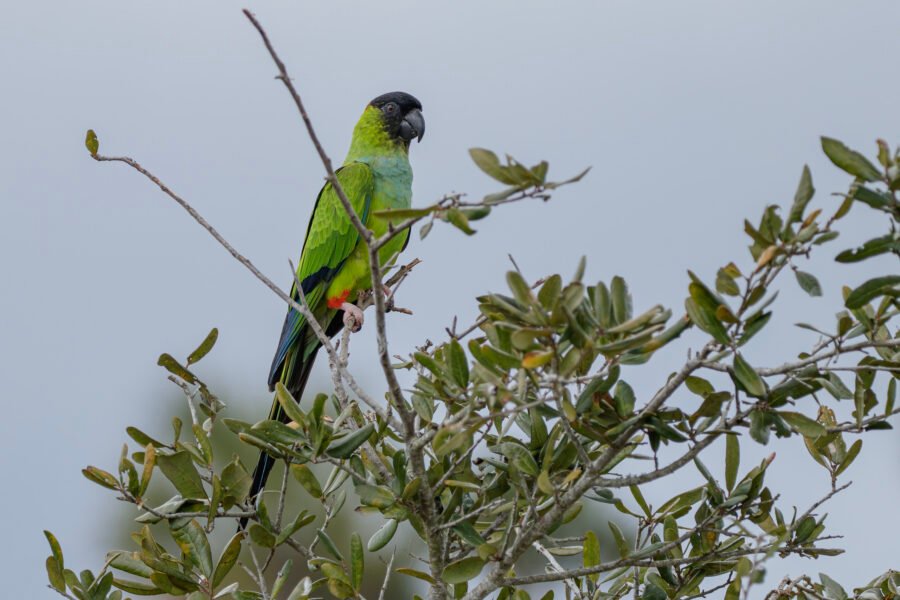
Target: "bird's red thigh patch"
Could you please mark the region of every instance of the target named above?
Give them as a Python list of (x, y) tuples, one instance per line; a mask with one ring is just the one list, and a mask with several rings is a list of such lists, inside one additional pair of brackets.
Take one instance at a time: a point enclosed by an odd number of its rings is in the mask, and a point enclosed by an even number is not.
[(340, 309), (342, 305), (346, 302), (348, 297), (349, 297), (350, 291), (349, 289), (343, 291), (340, 295), (332, 297), (327, 300), (327, 304), (329, 308), (334, 309)]

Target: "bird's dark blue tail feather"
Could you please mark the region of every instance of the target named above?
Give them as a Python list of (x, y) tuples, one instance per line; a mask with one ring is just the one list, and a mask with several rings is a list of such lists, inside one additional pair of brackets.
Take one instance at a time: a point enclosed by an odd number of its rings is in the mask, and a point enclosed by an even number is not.
[[(317, 350), (316, 348), (303, 362), (298, 361), (289, 365), (282, 377), (282, 382), (294, 398), (299, 402), (301, 398), (313, 366)], [(253, 472), (253, 478), (248, 497), (249, 503), (255, 503), (258, 496), (265, 486), (267, 480), (276, 462), (274, 458), (264, 451), (261, 451), (257, 464)], [(286, 422), (288, 418), (278, 401), (274, 400), (268, 419)], [(238, 529), (240, 531), (245, 529), (248, 521), (246, 517), (240, 519)]]

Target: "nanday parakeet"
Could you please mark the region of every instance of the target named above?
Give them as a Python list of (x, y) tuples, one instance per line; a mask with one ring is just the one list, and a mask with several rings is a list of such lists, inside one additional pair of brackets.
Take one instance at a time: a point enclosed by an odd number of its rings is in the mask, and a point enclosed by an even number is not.
[[(391, 92), (377, 97), (368, 104), (356, 125), (345, 161), (336, 172), (337, 179), (359, 218), (377, 237), (387, 232), (389, 221), (373, 214), (384, 209), (410, 208), (412, 172), (408, 157), (409, 144), (414, 139), (421, 141), (425, 128), (420, 101), (407, 93)], [(310, 220), (297, 270), (297, 276), (309, 306), (328, 336), (334, 336), (352, 319), (358, 328), (362, 323), (362, 313), (354, 304), (360, 292), (371, 288), (372, 282), (367, 249), (353, 225), (332, 186), (329, 182), (320, 191)], [(299, 402), (321, 343), (302, 315), (291, 307), (287, 314), (268, 378), (270, 392), (280, 381)], [(253, 476), (250, 497), (254, 497), (262, 490), (275, 460), (262, 451)], [(393, 238), (379, 250), (380, 263), (385, 266), (392, 264), (408, 242), (408, 230)], [(285, 415), (276, 399), (271, 408), (269, 419), (285, 421)], [(299, 301), (295, 283), (290, 296)]]

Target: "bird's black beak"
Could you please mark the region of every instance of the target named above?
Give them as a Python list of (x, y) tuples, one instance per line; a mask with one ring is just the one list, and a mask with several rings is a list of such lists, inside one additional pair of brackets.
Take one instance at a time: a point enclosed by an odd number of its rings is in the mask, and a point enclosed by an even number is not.
[(425, 131), (425, 122), (420, 109), (411, 109), (404, 117), (400, 125), (399, 135), (403, 139), (408, 142), (415, 138), (420, 142), (424, 135)]

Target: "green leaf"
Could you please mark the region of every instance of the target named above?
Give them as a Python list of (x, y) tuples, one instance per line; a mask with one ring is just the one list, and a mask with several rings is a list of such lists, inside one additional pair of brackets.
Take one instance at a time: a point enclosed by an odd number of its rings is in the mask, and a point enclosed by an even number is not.
[(99, 150), (99, 141), (97, 135), (93, 129), (88, 129), (86, 133), (85, 144), (86, 148), (92, 156), (96, 156)]
[(467, 359), (464, 351), (460, 343), (455, 338), (445, 347), (448, 354), (448, 362), (452, 376), (456, 384), (463, 388), (467, 387), (469, 380), (469, 372)]
[(166, 591), (154, 585), (136, 581), (113, 579), (113, 585), (119, 589), (131, 594), (145, 596), (158, 595), (163, 593)]
[(768, 443), (770, 433), (765, 413), (759, 410), (753, 410), (750, 414), (750, 419), (751, 423), (749, 432), (752, 439), (763, 445)]
[(771, 318), (772, 314), (772, 311), (762, 312), (757, 311), (754, 315), (750, 317), (745, 321), (744, 330), (739, 339), (738, 344), (740, 346), (744, 345), (764, 327), (765, 327)]
[(64, 559), (60, 544), (55, 536), (48, 530), (44, 530), (44, 534), (51, 549), (52, 556), (58, 563), (61, 574), (64, 567)]
[(326, 450), (326, 454), (334, 458), (345, 459), (353, 455), (354, 452), (367, 441), (374, 431), (374, 424), (368, 423), (363, 427), (354, 431), (330, 444)]
[(897, 382), (895, 378), (889, 381), (887, 393), (884, 413), (886, 417), (892, 414), (896, 400), (897, 390)]
[(722, 268), (717, 272), (716, 283), (716, 290), (721, 293), (732, 296), (738, 296), (740, 293), (740, 288), (733, 278), (726, 269)]
[[(276, 445), (281, 444), (287, 446), (306, 441), (304, 434), (292, 427), (279, 421), (269, 420), (265, 420), (254, 424), (248, 432), (244, 436), (248, 435), (261, 441), (268, 445)], [(274, 451), (276, 457), (280, 451), (276, 448)]]
[(635, 500), (638, 504), (644, 513), (648, 518), (652, 515), (650, 508), (645, 499), (640, 489), (637, 485), (630, 485), (629, 488)]
[(628, 291), (627, 285), (623, 278), (619, 276), (614, 276), (611, 281), (610, 286), (610, 294), (612, 306), (613, 317), (616, 324), (620, 324), (629, 320), (632, 315), (632, 298)]
[(724, 600), (740, 600), (741, 580), (741, 576), (736, 576), (727, 587), (724, 596)]
[(845, 590), (835, 581), (823, 573), (820, 573), (820, 579), (824, 587), (825, 593), (829, 600), (847, 600), (848, 596)]
[(170, 455), (157, 455), (156, 463), (164, 475), (174, 486), (184, 498), (199, 498), (206, 499), (207, 496), (200, 477), (188, 452), (180, 451)]
[(857, 439), (850, 447), (840, 465), (835, 471), (834, 475), (836, 477), (843, 473), (852, 463), (860, 452), (863, 443), (862, 439)]
[(609, 520), (608, 524), (619, 552), (620, 557), (624, 558), (630, 554), (630, 549), (621, 530), (615, 522)]
[(157, 364), (161, 366), (174, 375), (189, 383), (195, 384), (199, 380), (190, 371), (183, 366), (173, 357), (167, 353), (162, 353), (158, 359)]
[(290, 467), (291, 474), (312, 497), (321, 500), (323, 496), (321, 485), (313, 472), (305, 464), (291, 464)]
[(889, 291), (893, 291), (894, 286), (900, 284), (900, 275), (873, 278), (867, 281), (852, 291), (847, 297), (845, 301), (845, 306), (850, 309), (857, 309), (863, 307), (871, 300)]
[(559, 187), (580, 181), (582, 178), (588, 174), (592, 167), (588, 167), (576, 175), (570, 178), (560, 182), (547, 182), (544, 187), (548, 189), (555, 189)]
[(801, 288), (811, 296), (818, 297), (822, 295), (821, 285), (816, 277), (809, 273), (798, 270), (796, 270), (795, 274), (797, 281)]
[[(600, 547), (599, 541), (593, 530), (587, 531), (583, 545), (583, 565), (586, 569), (601, 564)], [(599, 572), (588, 576), (595, 584), (599, 578)]]
[(490, 206), (501, 203), (521, 190), (518, 186), (516, 186), (497, 192), (485, 195), (482, 200), (483, 203)]
[(740, 353), (735, 353), (732, 372), (735, 378), (750, 396), (760, 398), (766, 395), (766, 384), (756, 371), (745, 360)]
[(198, 447), (203, 458), (207, 466), (211, 466), (213, 462), (213, 449), (209, 437), (201, 424), (194, 424), (192, 427), (192, 431), (198, 443)]
[(388, 488), (381, 486), (376, 486), (368, 484), (360, 484), (355, 487), (355, 491), (359, 497), (362, 504), (381, 509), (389, 508), (396, 502), (396, 498)]
[(482, 554), (482, 550), (487, 550), (486, 545), (486, 541), (469, 521), (465, 521), (456, 525), (451, 529), (456, 533), (467, 543), (471, 546), (475, 547), (481, 557), (486, 559), (497, 550), (494, 547), (488, 555)]
[(893, 234), (889, 234), (881, 237), (870, 239), (861, 246), (856, 248), (842, 251), (835, 258), (836, 261), (842, 263), (849, 263), (858, 262), (874, 256), (890, 252), (896, 252), (900, 253), (900, 240), (895, 239)]
[(367, 543), (367, 550), (370, 552), (376, 552), (388, 544), (391, 540), (396, 532), (398, 525), (398, 521), (393, 519), (388, 519), (382, 527), (377, 530), (371, 537)]
[(740, 463), (740, 447), (737, 435), (726, 435), (725, 479), (727, 490), (733, 491)]
[(308, 600), (313, 590), (313, 585), (311, 579), (307, 576), (300, 580), (286, 600)]
[(461, 209), (465, 215), (470, 222), (482, 219), (486, 217), (490, 214), (492, 210), (490, 206), (479, 206), (475, 207)]
[(138, 492), (138, 496), (142, 497), (146, 492), (148, 488), (156, 462), (156, 452), (155, 447), (152, 443), (146, 445), (144, 453), (143, 469)]
[(305, 510), (301, 510), (297, 515), (292, 523), (283, 529), (276, 538), (276, 545), (280, 545), (302, 528), (311, 523), (316, 519), (315, 515), (307, 513)]
[(53, 589), (61, 593), (66, 593), (66, 583), (63, 574), (63, 568), (60, 562), (53, 556), (48, 556), (45, 563), (49, 582)]
[(478, 576), (481, 572), (486, 562), (477, 556), (471, 556), (453, 562), (446, 566), (441, 576), (442, 580), (446, 583), (453, 585), (464, 583)]
[(536, 369), (547, 364), (552, 360), (554, 353), (551, 349), (544, 351), (533, 351), (526, 353), (521, 362), (521, 366), (526, 369)]
[(802, 221), (806, 207), (813, 196), (815, 191), (812, 180), (810, 171), (808, 166), (804, 165), (800, 180), (795, 195), (788, 219), (785, 224), (786, 227), (793, 223)]
[(830, 160), (838, 167), (848, 173), (863, 180), (871, 182), (877, 181), (881, 179), (881, 175), (876, 167), (861, 154), (850, 149), (840, 141), (822, 136), (821, 141), (823, 150)]
[(218, 586), (224, 579), (235, 565), (239, 557), (244, 534), (242, 532), (234, 535), (225, 547), (219, 558), (213, 574), (212, 581), (214, 586)]
[(398, 573), (417, 578), (430, 584), (434, 584), (435, 580), (429, 574), (410, 568), (404, 567), (395, 569), (395, 572)]
[(248, 472), (243, 466), (237, 458), (222, 469), (221, 482), (225, 496), (240, 501), (244, 500), (249, 492), (252, 484), (252, 478)]
[(547, 161), (542, 161), (530, 169), (536, 179), (540, 182), (544, 182), (548, 171), (549, 165)]
[(126, 428), (126, 433), (138, 444), (142, 447), (144, 447), (151, 444), (158, 448), (166, 447), (166, 444), (162, 443), (146, 434), (138, 428), (130, 426)]
[(285, 415), (292, 421), (301, 425), (305, 424), (307, 421), (305, 413), (300, 408), (296, 400), (282, 383), (278, 382), (275, 389), (275, 398), (284, 411)]
[(667, 600), (668, 596), (664, 590), (654, 583), (646, 583), (644, 590), (640, 600)]
[(552, 309), (559, 297), (562, 287), (562, 279), (558, 274), (554, 274), (546, 279), (538, 292), (538, 300), (544, 308), (548, 310)]
[(470, 227), (467, 216), (459, 209), (454, 207), (447, 210), (446, 215), (448, 221), (457, 228), (462, 231), (467, 235), (472, 235), (477, 232)]
[(715, 392), (715, 390), (712, 384), (708, 381), (700, 377), (694, 376), (688, 376), (685, 380), (685, 385), (691, 392), (700, 396), (705, 397)]
[[(675, 542), (680, 536), (676, 519), (671, 515), (667, 515), (664, 520), (664, 540), (670, 543)], [(680, 545), (675, 545), (669, 552), (670, 556), (674, 558), (681, 558), (683, 553)]]
[(187, 358), (187, 364), (190, 365), (196, 363), (204, 357), (211, 351), (217, 340), (219, 332), (217, 328), (213, 328), (202, 342)]
[(420, 352), (413, 353), (413, 358), (437, 377), (441, 378), (445, 376), (445, 371), (441, 364), (430, 355)]
[(518, 183), (516, 178), (511, 175), (506, 167), (502, 166), (499, 159), (495, 153), (489, 150), (475, 147), (469, 149), (469, 153), (472, 159), (479, 168), (485, 173), (499, 182), (510, 185), (515, 185)]
[(518, 271), (509, 271), (506, 275), (507, 283), (514, 297), (520, 302), (525, 305), (532, 303), (534, 298), (529, 285)]
[(171, 527), (172, 536), (186, 557), (208, 578), (213, 575), (213, 566), (210, 546), (204, 530), (195, 519), (193, 519), (180, 528)]
[(116, 569), (141, 577), (149, 578), (154, 570), (142, 561), (141, 554), (137, 552), (117, 551), (108, 552), (106, 559), (109, 565)]
[(410, 500), (419, 490), (421, 486), (422, 482), (421, 477), (416, 477), (407, 483), (402, 492), (401, 496), (401, 500), (406, 501)]
[[(113, 580), (113, 576), (112, 572), (106, 572), (105, 574), (97, 578), (87, 590), (92, 599), (101, 600), (106, 600), (112, 586)], [(121, 595), (121, 592), (115, 592), (120, 595)]]
[[(890, 194), (884, 192), (872, 190), (862, 185), (857, 185), (855, 189), (851, 189), (851, 194), (847, 197), (852, 197), (852, 199), (863, 203), (875, 209), (882, 210), (893, 204), (893, 200)], [(896, 190), (896, 182), (892, 187)]]
[(364, 553), (361, 538), (357, 532), (353, 532), (351, 536), (351, 550), (350, 555), (351, 579), (352, 585), (355, 590), (360, 590), (363, 582), (364, 566)]
[(89, 466), (82, 470), (82, 474), (88, 479), (101, 486), (109, 489), (116, 490), (119, 488), (119, 481), (110, 473), (92, 466)]
[(730, 338), (725, 327), (717, 317), (714, 309), (710, 310), (708, 306), (700, 303), (694, 298), (690, 297), (685, 300), (685, 308), (691, 321), (705, 332), (709, 334), (717, 341), (723, 344), (730, 344)]
[(527, 448), (515, 442), (505, 442), (499, 445), (500, 452), (509, 459), (511, 463), (517, 467), (522, 472), (533, 477), (537, 477), (540, 471), (536, 461)]
[(338, 560), (343, 562), (344, 558), (342, 554), (335, 543), (325, 530), (321, 528), (317, 530), (317, 537), (331, 556)]
[(823, 425), (816, 421), (799, 412), (779, 411), (778, 413), (792, 428), (805, 437), (815, 439), (827, 433), (826, 429)]
[(276, 544), (276, 540), (275, 536), (261, 525), (257, 523), (252, 523), (249, 528), (249, 535), (251, 540), (258, 545), (265, 548), (273, 548)]
[(620, 373), (620, 368), (616, 365), (610, 369), (609, 375), (606, 378), (598, 376), (594, 377), (583, 390), (579, 396), (576, 403), (576, 411), (581, 414), (588, 410), (592, 406), (594, 395), (602, 395), (607, 393), (617, 381)]
[(327, 584), (328, 589), (331, 594), (340, 600), (352, 597), (355, 594), (349, 584), (339, 579), (329, 578)]
[(614, 394), (614, 398), (616, 410), (620, 417), (628, 417), (633, 411), (636, 400), (634, 391), (628, 383), (624, 381), (618, 381)]
[[(271, 594), (271, 598), (278, 598), (281, 591), (290, 573), (293, 564), (291, 559), (287, 559), (282, 566), (277, 575), (272, 587)], [(201, 597), (196, 600), (203, 600)]]

